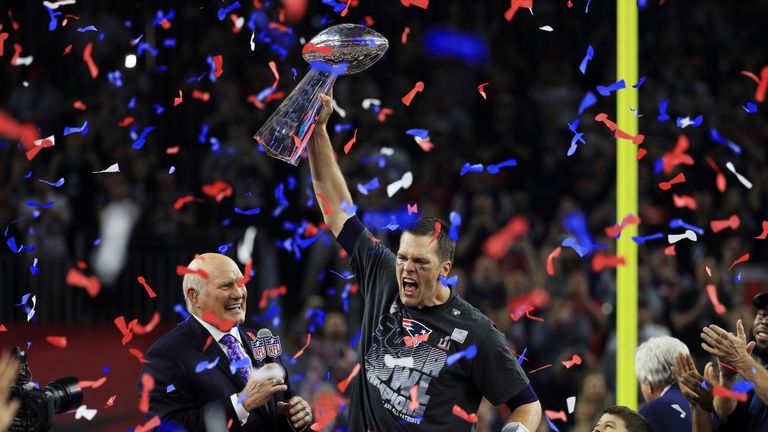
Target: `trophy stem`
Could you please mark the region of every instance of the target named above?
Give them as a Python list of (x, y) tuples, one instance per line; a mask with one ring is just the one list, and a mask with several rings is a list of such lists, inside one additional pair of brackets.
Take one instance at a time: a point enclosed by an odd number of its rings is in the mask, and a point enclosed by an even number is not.
[(332, 87), (337, 75), (330, 72), (312, 67), (297, 86), (281, 104), (254, 136), (255, 140), (262, 146), (268, 155), (296, 166), (299, 162), (303, 152), (312, 133), (319, 113), (322, 107), (318, 94), (322, 93), (327, 94)]

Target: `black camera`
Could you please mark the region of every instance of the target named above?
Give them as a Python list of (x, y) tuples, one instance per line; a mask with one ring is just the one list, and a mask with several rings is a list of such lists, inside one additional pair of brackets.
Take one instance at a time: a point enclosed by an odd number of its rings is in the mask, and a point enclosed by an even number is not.
[(82, 403), (83, 397), (82, 391), (79, 387), (79, 380), (74, 377), (67, 377), (53, 381), (40, 390), (31, 380), (31, 375), (25, 353), (15, 346), (11, 352), (19, 361), (21, 365), (19, 374), (15, 384), (11, 388), (10, 397), (20, 400), (21, 405), (9, 429), (10, 432), (45, 432), (50, 431), (53, 425), (53, 413), (58, 414), (76, 409)]

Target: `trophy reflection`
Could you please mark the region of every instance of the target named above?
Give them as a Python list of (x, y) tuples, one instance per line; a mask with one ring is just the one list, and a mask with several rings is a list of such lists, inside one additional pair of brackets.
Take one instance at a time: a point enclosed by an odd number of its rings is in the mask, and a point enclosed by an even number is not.
[(322, 31), (303, 47), (303, 57), (310, 65), (310, 70), (255, 135), (254, 139), (262, 146), (268, 155), (297, 166), (313, 130), (322, 105), (318, 97), (319, 93), (328, 94), (338, 76), (352, 74), (364, 70), (380, 59), (388, 47), (388, 40), (370, 28), (353, 24), (338, 24)]

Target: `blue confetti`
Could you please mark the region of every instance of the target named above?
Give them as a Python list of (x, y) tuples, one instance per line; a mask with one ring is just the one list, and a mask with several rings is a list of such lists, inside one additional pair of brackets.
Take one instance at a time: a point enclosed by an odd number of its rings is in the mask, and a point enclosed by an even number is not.
[(548, 417), (544, 416), (550, 428), (555, 432), (559, 432), (559, 430), (556, 426)]
[(176, 47), (176, 39), (170, 38), (163, 41), (163, 46), (168, 47)]
[(350, 203), (346, 200), (343, 200), (340, 205), (340, 208), (349, 215), (353, 215), (357, 213), (358, 206), (354, 205)]
[(646, 78), (645, 76), (642, 76), (637, 83), (631, 87), (636, 89), (640, 87), (645, 82)]
[(92, 25), (89, 25), (91, 26), (77, 28), (77, 32), (82, 32), (80, 33), (91, 31), (98, 31), (96, 27)]
[(54, 203), (54, 201), (53, 200), (48, 202), (44, 204), (33, 201), (29, 200), (31, 201), (27, 201), (26, 205), (30, 207), (41, 207), (47, 209), (51, 207)]
[(462, 219), (460, 214), (454, 211), (453, 210), (450, 214), (449, 218), (451, 226), (449, 232), (449, 238), (455, 242), (459, 240), (458, 228), (462, 225)]
[(617, 91), (626, 88), (625, 82), (623, 79), (607, 86), (597, 86), (597, 92), (603, 96), (609, 96), (611, 92)]
[(200, 81), (204, 78), (207, 73), (208, 72), (205, 72), (200, 75), (195, 77), (195, 76), (192, 77), (187, 80), (187, 83), (195, 82), (196, 81)]
[(361, 335), (361, 330), (358, 330), (354, 336), (353, 337), (349, 342), (349, 345), (354, 348), (358, 343), (360, 341)]
[(127, 105), (129, 109), (134, 109), (136, 104), (136, 97), (134, 97), (130, 99), (128, 105)]
[(659, 114), (656, 119), (660, 122), (664, 122), (670, 119), (669, 114), (668, 116), (666, 112), (668, 105), (669, 101), (667, 100), (663, 100), (659, 105)]
[(483, 171), (483, 165), (481, 164), (476, 164), (472, 165), (468, 162), (463, 165), (463, 166), (460, 172), (460, 176), (463, 176), (469, 172), (478, 173), (482, 173)]
[(226, 244), (218, 246), (218, 250), (220, 254), (225, 255), (228, 250), (228, 249), (234, 245), (234, 243), (230, 243)]
[(755, 389), (755, 383), (750, 381), (742, 380), (737, 382), (732, 386), (731, 390), (735, 392), (742, 393), (747, 393)]
[(73, 133), (80, 133), (85, 136), (88, 132), (88, 123), (86, 120), (83, 125), (84, 126), (78, 127), (66, 127), (65, 126), (63, 135), (65, 136), (69, 135)]
[(717, 130), (711, 127), (710, 132), (710, 136), (712, 140), (719, 144), (724, 145), (731, 149), (735, 154), (740, 155), (742, 151), (741, 147), (732, 141), (725, 138), (721, 136)]
[(330, 272), (336, 275), (345, 280), (348, 280), (354, 278), (355, 276), (354, 274), (348, 271), (344, 271), (344, 272), (340, 274), (333, 270), (330, 270)]
[(428, 139), (429, 137), (429, 131), (425, 129), (410, 129), (406, 131), (406, 134), (424, 139)]
[(704, 236), (704, 231), (702, 228), (689, 224), (685, 222), (680, 218), (676, 218), (669, 221), (669, 228), (675, 229), (682, 228), (688, 229), (694, 231), (700, 236)]
[(562, 241), (562, 246), (572, 248), (580, 257), (584, 257), (589, 253), (590, 249), (589, 247), (585, 247), (579, 244), (574, 237), (568, 237)]
[(742, 274), (740, 271), (734, 278), (734, 282), (739, 282), (741, 280)]
[(756, 104), (751, 102), (749, 102), (742, 108), (748, 113), (754, 113), (758, 112), (758, 109)]
[(257, 322), (266, 321), (270, 320), (276, 316), (280, 313), (280, 307), (273, 303), (264, 315), (265, 316), (261, 317), (254, 315), (251, 317), (252, 321)]
[(380, 185), (378, 177), (376, 177), (364, 185), (358, 183), (357, 186), (358, 191), (364, 195), (368, 195), (368, 191), (377, 189)]
[(195, 372), (199, 373), (205, 370), (209, 370), (217, 366), (218, 363), (220, 359), (219, 355), (215, 358), (217, 359), (212, 362), (204, 361), (202, 361), (196, 365)]
[(184, 306), (180, 304), (176, 304), (175, 306), (174, 304), (174, 311), (182, 317), (182, 321), (188, 318), (190, 314), (189, 313)]
[(219, 8), (217, 15), (219, 21), (223, 21), (225, 19), (227, 14), (231, 11), (237, 9), (241, 7), (241, 6), (238, 0), (227, 8)]
[(477, 348), (474, 344), (469, 346), (466, 350), (458, 352), (449, 356), (446, 360), (446, 365), (451, 365), (456, 362), (462, 358), (471, 359), (477, 354)]
[(108, 72), (107, 76), (110, 83), (111, 83), (116, 87), (122, 87), (123, 85), (121, 74), (122, 73), (118, 70), (119, 71)]
[(522, 363), (525, 359), (525, 356), (527, 352), (527, 347), (524, 347), (524, 348), (521, 354), (517, 357), (518, 364), (522, 365)]
[(486, 168), (488, 173), (491, 174), (496, 174), (499, 172), (500, 168), (507, 167), (513, 167), (517, 166), (517, 162), (516, 159), (509, 159), (509, 160), (501, 162), (501, 163), (493, 165), (488, 165)]
[(32, 275), (37, 275), (40, 273), (40, 269), (37, 267), (38, 259), (39, 258), (34, 258), (33, 263), (30, 267), (30, 271)]
[(30, 170), (29, 172), (24, 175), (24, 179), (28, 179), (32, 177), (32, 171)]
[(588, 91), (584, 96), (581, 101), (579, 106), (578, 113), (580, 115), (586, 110), (590, 107), (597, 103), (597, 99), (594, 93)]
[(50, 18), (48, 29), (50, 31), (54, 31), (57, 27), (57, 18), (55, 18), (62, 14), (60, 13), (62, 12), (56, 12), (52, 9), (46, 6), (45, 6)]
[(580, 72), (585, 75), (588, 62), (593, 59), (594, 55), (594, 49), (592, 45), (590, 44), (587, 48), (585, 57), (583, 59), (579, 67)]
[(40, 179), (38, 180), (39, 182), (47, 184), (51, 186), (58, 187), (62, 186), (65, 182), (65, 179), (62, 177), (56, 182), (55, 183)]
[(94, 246), (99, 246), (101, 244), (101, 240), (102, 239), (98, 238), (94, 240), (92, 244)]
[(663, 239), (665, 234), (661, 233), (656, 233), (651, 235), (643, 236), (632, 236), (632, 239), (635, 243), (640, 244), (644, 244), (649, 241), (659, 239)]
[(243, 210), (239, 208), (235, 207), (234, 212), (238, 214), (248, 215), (252, 215), (259, 214), (260, 212), (260, 208), (255, 208), (247, 210)]
[(440, 275), (439, 278), (440, 281), (444, 286), (449, 287), (457, 286), (458, 284), (458, 275), (455, 275), (449, 278), (445, 278), (444, 276)]
[(170, 393), (176, 390), (175, 386), (172, 384), (171, 384), (166, 387), (166, 393)]
[(154, 48), (146, 42), (140, 42), (137, 49), (136, 53), (137, 57), (140, 57), (143, 52), (146, 51), (155, 58), (158, 54), (158, 50)]
[(132, 148), (136, 149), (137, 150), (142, 148), (145, 144), (145, 139), (148, 134), (156, 128), (153, 126), (149, 126), (145, 128), (144, 128), (137, 140), (133, 131), (131, 132), (132, 138), (136, 139), (136, 141), (132, 144)]
[(247, 368), (251, 366), (250, 358), (246, 356), (246, 357), (243, 358), (239, 360), (234, 361), (230, 361), (229, 370), (230, 368), (230, 372), (233, 376), (237, 371), (237, 369), (242, 368)]

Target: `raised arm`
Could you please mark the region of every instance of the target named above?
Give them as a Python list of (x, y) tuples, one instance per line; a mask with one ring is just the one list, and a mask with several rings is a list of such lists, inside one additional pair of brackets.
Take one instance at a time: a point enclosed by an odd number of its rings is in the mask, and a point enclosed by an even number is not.
[(329, 226), (334, 236), (338, 236), (344, 224), (351, 215), (344, 211), (341, 207), (342, 201), (352, 205), (352, 199), (345, 179), (338, 165), (326, 128), (328, 119), (333, 111), (331, 96), (320, 94), (319, 96), (323, 105), (308, 146), (308, 151), (312, 181), (318, 204), (321, 209), (325, 223)]

